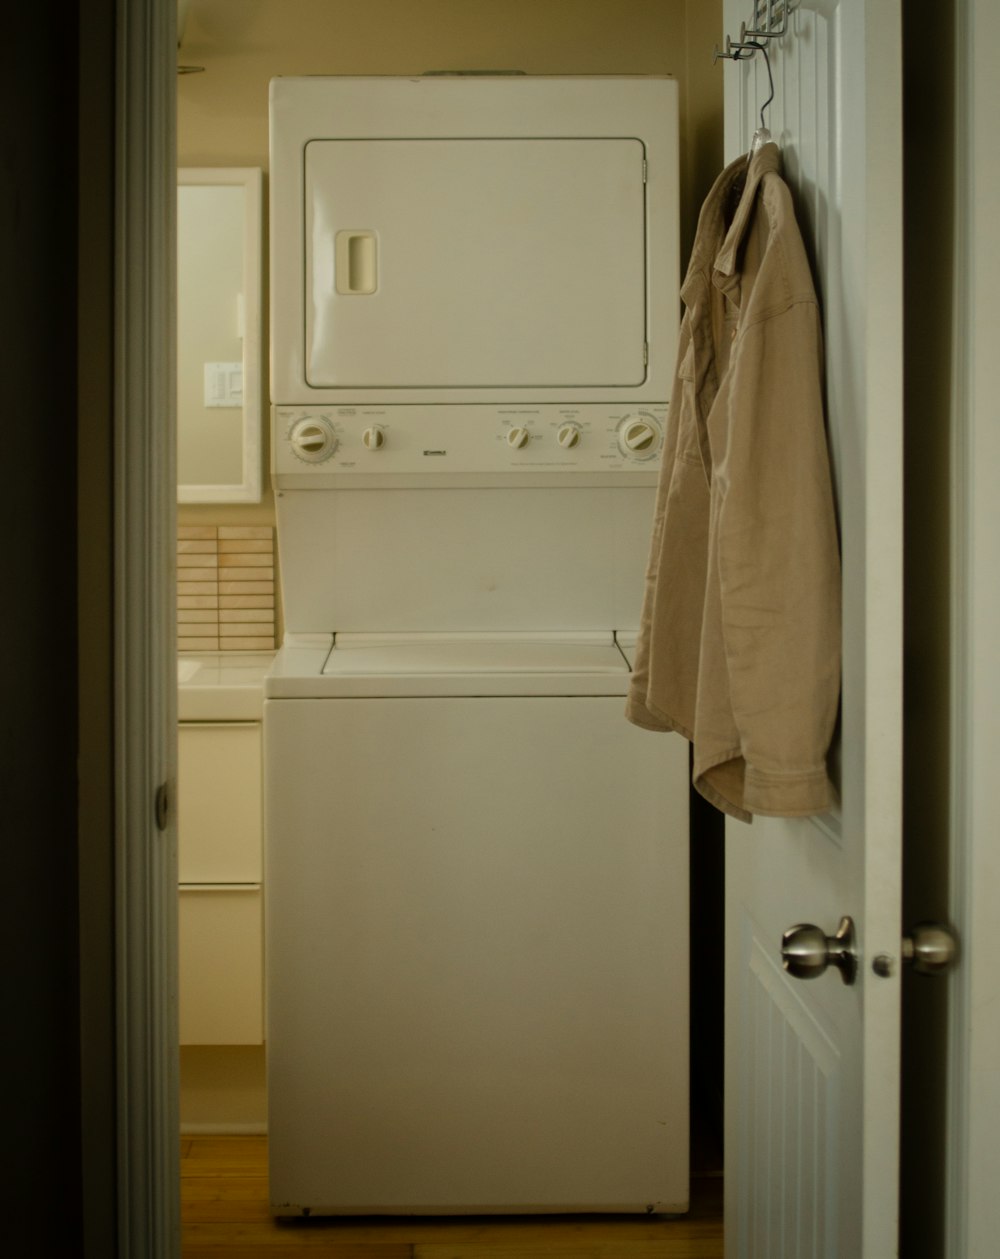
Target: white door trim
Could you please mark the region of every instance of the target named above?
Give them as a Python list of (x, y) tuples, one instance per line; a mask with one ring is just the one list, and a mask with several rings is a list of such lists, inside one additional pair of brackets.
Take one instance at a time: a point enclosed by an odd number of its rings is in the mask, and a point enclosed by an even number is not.
[(174, 606), (175, 494), (174, 424), (174, 316), (176, 7), (153, 0), (119, 0), (116, 80), (115, 379), (114, 539), (115, 553), (115, 663), (116, 899), (119, 1248), (120, 1259), (171, 1259), (179, 1253), (179, 1199), (176, 995), (176, 830), (172, 820), (163, 831), (156, 822), (156, 790), (165, 783), (173, 794), (176, 756)]
[(1000, 498), (997, 493), (1000, 447), (994, 368), (1000, 327), (996, 296), (1000, 280), (1000, 248), (993, 219), (1000, 201), (1000, 156), (995, 139), (1000, 131), (1000, 102), (991, 55), (1000, 36), (1000, 13), (993, 0), (971, 0), (956, 6), (957, 100), (953, 467), (954, 472), (952, 610), (952, 918), (960, 934), (963, 955), (951, 982), (947, 1252), (950, 1259), (992, 1253), (1000, 1227), (1000, 1203), (994, 1183), (1000, 1124), (1000, 1077), (995, 1066), (1000, 1038), (1000, 992), (994, 976), (991, 951), (1000, 892), (1000, 798), (995, 754), (1000, 743), (1000, 676), (995, 653), (1000, 624)]

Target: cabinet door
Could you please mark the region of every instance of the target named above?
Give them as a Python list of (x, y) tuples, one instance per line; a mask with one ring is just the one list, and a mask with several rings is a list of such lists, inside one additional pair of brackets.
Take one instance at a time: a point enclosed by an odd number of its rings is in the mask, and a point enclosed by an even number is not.
[(261, 882), (261, 742), (260, 723), (182, 723), (179, 728), (178, 759), (179, 877), (180, 883), (228, 884)]
[(263, 1040), (263, 1000), (262, 901), (260, 887), (198, 887), (181, 889), (179, 905), (179, 1006), (180, 1044), (260, 1044)]

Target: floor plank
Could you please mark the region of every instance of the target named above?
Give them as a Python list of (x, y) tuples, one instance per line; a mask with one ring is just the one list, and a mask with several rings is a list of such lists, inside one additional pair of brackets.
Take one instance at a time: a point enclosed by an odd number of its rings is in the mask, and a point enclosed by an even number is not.
[(266, 1179), (254, 1177), (226, 1178), (222, 1176), (184, 1179), (180, 1198), (185, 1225), (255, 1225), (286, 1230), (328, 1228), (345, 1240), (364, 1241), (375, 1233), (384, 1241), (434, 1242), (458, 1239), (470, 1243), (504, 1240), (520, 1243), (541, 1236), (571, 1244), (583, 1237), (590, 1239), (657, 1240), (682, 1230), (692, 1236), (713, 1235), (721, 1218), (721, 1204), (710, 1185), (706, 1194), (696, 1192), (691, 1213), (677, 1217), (589, 1216), (343, 1217), (326, 1220), (293, 1220), (275, 1224), (269, 1208)]
[(323, 1259), (722, 1259), (722, 1177), (699, 1177), (692, 1181), (691, 1213), (675, 1217), (619, 1216), (367, 1217), (277, 1221), (269, 1214), (266, 1137), (196, 1137), (183, 1141), (181, 1169), (182, 1259), (291, 1259), (295, 1256)]
[(520, 1245), (477, 1245), (417, 1244), (413, 1250), (413, 1259), (719, 1259), (722, 1253), (717, 1241), (679, 1238), (675, 1240), (570, 1244), (525, 1243)]
[(233, 1175), (250, 1174), (267, 1177), (267, 1140), (265, 1136), (248, 1136), (193, 1136), (186, 1138), (189, 1148), (188, 1153), (181, 1159), (181, 1176)]
[(285, 1241), (254, 1243), (235, 1241), (226, 1245), (204, 1245), (184, 1243), (183, 1259), (301, 1259), (305, 1255), (310, 1259), (413, 1259), (413, 1247), (406, 1245), (342, 1245), (337, 1241), (330, 1241), (322, 1238), (305, 1250), (298, 1241)]

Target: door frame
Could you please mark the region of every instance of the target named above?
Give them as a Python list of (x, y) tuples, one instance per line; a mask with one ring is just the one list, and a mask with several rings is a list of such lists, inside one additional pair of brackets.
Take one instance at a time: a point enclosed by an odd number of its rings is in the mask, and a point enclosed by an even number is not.
[(179, 1129), (177, 999), (176, 702), (174, 557), (176, 544), (175, 400), (176, 6), (159, 0), (117, 0), (116, 23), (114, 318), (114, 596), (115, 894), (119, 1255), (145, 1259), (174, 1259), (179, 1253)]
[[(151, 0), (118, 0), (117, 102), (116, 355), (115, 509), (117, 794), (116, 857), (120, 1254), (166, 1257), (178, 1253), (177, 1123), (174, 836), (152, 823), (152, 793), (173, 775), (175, 707), (172, 593), (173, 503), (173, 247), (176, 11)], [(964, 958), (951, 983), (947, 1202), (949, 1259), (963, 1259), (1000, 1232), (1000, 1201), (989, 1183), (1000, 1125), (1000, 1082), (992, 1081), (991, 1060), (1000, 1041), (1000, 1001), (981, 1002), (979, 992), (989, 982), (991, 917), (1000, 897), (1000, 866), (992, 849), (1000, 818), (1000, 794), (989, 752), (999, 744), (1000, 678), (983, 677), (979, 668), (1000, 631), (1000, 504), (992, 474), (1000, 465), (991, 362), (1000, 329), (993, 294), (1000, 279), (1000, 250), (989, 216), (1000, 199), (1000, 161), (994, 140), (1000, 129), (1000, 95), (992, 83), (991, 51), (1000, 39), (1000, 14), (989, 0), (971, 0), (957, 6), (957, 217), (953, 408), (954, 462), (952, 616), (952, 917), (960, 932)]]
[(1000, 100), (989, 52), (1000, 38), (1000, 14), (992, 0), (970, 0), (956, 5), (956, 226), (954, 248), (954, 292), (952, 425), (953, 497), (952, 505), (951, 916), (959, 932), (962, 955), (952, 978), (950, 995), (947, 1184), (947, 1253), (950, 1259), (988, 1253), (1000, 1229), (1000, 1205), (993, 1182), (1000, 1127), (1000, 1081), (994, 1065), (1000, 1038), (1000, 1000), (992, 974), (991, 949), (1000, 884), (996, 839), (1000, 826), (1000, 793), (994, 760), (1000, 741), (1000, 676), (994, 651), (1000, 627), (1000, 500), (995, 489), (1000, 461), (1000, 430), (997, 425), (994, 363), (1000, 328), (995, 296), (1000, 280), (1000, 248), (992, 219), (1000, 202), (1000, 161), (995, 140), (1000, 128)]

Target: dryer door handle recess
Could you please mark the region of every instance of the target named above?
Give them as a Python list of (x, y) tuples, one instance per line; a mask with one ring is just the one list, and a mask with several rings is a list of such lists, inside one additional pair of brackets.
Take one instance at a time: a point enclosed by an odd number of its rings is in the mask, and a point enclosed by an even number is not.
[(377, 240), (375, 231), (347, 229), (336, 232), (335, 239), (335, 287), (337, 293), (345, 296), (373, 294), (376, 290), (378, 277)]

